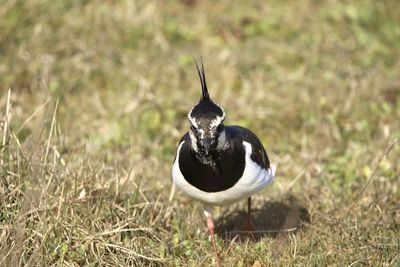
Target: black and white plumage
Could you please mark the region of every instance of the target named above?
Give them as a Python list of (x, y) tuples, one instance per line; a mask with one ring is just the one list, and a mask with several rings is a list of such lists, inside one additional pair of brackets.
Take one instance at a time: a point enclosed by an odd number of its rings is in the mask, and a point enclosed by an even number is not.
[(216, 250), (213, 236), (214, 226), (212, 219), (212, 211), (214, 206), (221, 206), (233, 203), (248, 198), (249, 208), (249, 223), (251, 223), (250, 212), (250, 197), (265, 187), (273, 180), (275, 171), (271, 166), (266, 152), (262, 144), (256, 135), (248, 129), (238, 126), (224, 126), (225, 113), (222, 107), (216, 104), (210, 99), (207, 86), (203, 63), (201, 63), (201, 70), (195, 60), (202, 88), (202, 96), (198, 104), (189, 111), (188, 116), (191, 125), (189, 130), (180, 140), (172, 169), (172, 175), (173, 181), (180, 190), (190, 197), (203, 203), (208, 226), (213, 240), (214, 250)]
[(217, 148), (210, 151), (208, 157), (197, 153), (193, 146), (189, 132), (182, 138), (178, 148), (176, 157), (173, 168), (173, 179), (177, 187), (187, 195), (209, 206), (221, 206), (233, 203), (246, 198), (263, 189), (274, 177), (267, 155), (259, 139), (250, 131), (239, 126), (224, 126), (219, 134)]

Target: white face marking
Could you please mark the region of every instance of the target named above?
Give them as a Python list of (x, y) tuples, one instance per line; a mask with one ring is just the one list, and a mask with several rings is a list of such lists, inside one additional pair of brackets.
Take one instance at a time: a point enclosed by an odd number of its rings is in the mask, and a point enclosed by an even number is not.
[(217, 147), (218, 150), (222, 150), (224, 148), (226, 141), (226, 135), (225, 130), (223, 130), (218, 138), (218, 142)]
[(200, 128), (198, 123), (197, 122), (195, 118), (191, 117), (190, 116), (189, 114), (188, 117), (190, 122), (196, 129), (200, 134), (200, 138), (203, 139), (205, 134), (205, 133), (204, 129)]
[(217, 105), (222, 111), (222, 116), (216, 116), (216, 118), (212, 120), (210, 127), (210, 129), (211, 129), (215, 127), (216, 127), (222, 123), (225, 118), (225, 112), (223, 108), (218, 105)]
[(188, 116), (190, 122), (196, 129), (199, 128), (198, 123), (197, 125), (196, 119), (192, 117), (189, 115)]
[(210, 130), (218, 126), (219, 125), (220, 125), (224, 118), (223, 116), (221, 117), (222, 116), (217, 116), (216, 118), (211, 121), (210, 126)]
[(197, 146), (197, 142), (195, 137), (192, 131), (189, 131), (189, 134), (191, 142), (192, 148), (197, 152), (199, 151)]
[(190, 114), (191, 114), (193, 109), (194, 109), (194, 107), (189, 111), (187, 116), (190, 122), (194, 127), (198, 128), (198, 125), (195, 119), (196, 118), (191, 117)]
[(223, 108), (217, 104), (216, 104), (222, 111), (223, 115), (222, 113), (222, 118), (225, 119), (225, 112)]
[(204, 129), (198, 128), (197, 129), (197, 130), (200, 134), (200, 138), (203, 139), (204, 139), (205, 132)]

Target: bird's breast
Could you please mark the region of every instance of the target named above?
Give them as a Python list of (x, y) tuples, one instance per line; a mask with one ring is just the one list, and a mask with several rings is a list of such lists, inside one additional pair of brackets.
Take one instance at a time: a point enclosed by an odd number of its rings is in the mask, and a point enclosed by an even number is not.
[(243, 174), (245, 166), (245, 152), (243, 147), (235, 147), (229, 150), (219, 152), (210, 156), (207, 160), (199, 158), (193, 152), (188, 145), (183, 144), (183, 145), (179, 153), (179, 167), (185, 180), (190, 184), (202, 191), (209, 192), (217, 192), (226, 190), (234, 186)]

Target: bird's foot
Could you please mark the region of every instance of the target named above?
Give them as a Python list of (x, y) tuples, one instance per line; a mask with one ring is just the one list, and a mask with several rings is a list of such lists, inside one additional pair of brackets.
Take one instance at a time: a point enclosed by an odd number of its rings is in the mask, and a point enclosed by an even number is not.
[(255, 240), (256, 238), (255, 233), (256, 229), (254, 224), (252, 220), (247, 222), (243, 229), (244, 234), (248, 236), (250, 238)]
[(256, 229), (254, 223), (252, 221), (248, 221), (244, 227), (243, 230), (248, 232), (252, 232), (256, 231)]

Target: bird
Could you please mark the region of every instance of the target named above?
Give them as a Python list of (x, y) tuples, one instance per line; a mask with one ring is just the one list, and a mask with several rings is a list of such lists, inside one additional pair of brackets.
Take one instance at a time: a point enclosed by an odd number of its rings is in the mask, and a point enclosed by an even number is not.
[(244, 229), (250, 231), (255, 230), (251, 212), (251, 196), (263, 189), (275, 179), (275, 167), (271, 167), (269, 159), (263, 145), (258, 137), (249, 129), (235, 125), (229, 126), (224, 124), (226, 114), (223, 108), (212, 100), (208, 91), (203, 61), (201, 59), (201, 69), (195, 57), (194, 59), (201, 86), (201, 97), (198, 103), (191, 108), (187, 115), (190, 124), (190, 128), (179, 141), (172, 167), (172, 179), (176, 187), (192, 199), (200, 201), (203, 205), (203, 210), (210, 236), (217, 264), (220, 265), (217, 248), (214, 236), (215, 228), (213, 213), (215, 207), (229, 205), (247, 198), (247, 221)]

